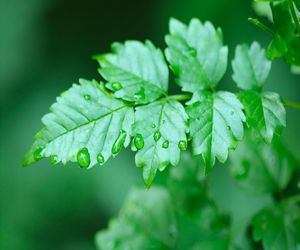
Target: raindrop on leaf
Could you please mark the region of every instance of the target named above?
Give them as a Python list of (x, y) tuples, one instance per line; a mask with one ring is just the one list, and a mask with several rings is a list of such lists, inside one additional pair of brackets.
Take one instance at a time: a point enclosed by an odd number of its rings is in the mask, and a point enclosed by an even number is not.
[(100, 152), (97, 156), (97, 162), (101, 164), (103, 164), (105, 161), (104, 157)]
[(91, 100), (91, 96), (89, 95), (84, 95), (84, 99), (88, 101), (89, 100)]
[(57, 165), (58, 160), (58, 156), (56, 155), (52, 155), (51, 158), (51, 164), (53, 167), (56, 163)]
[(159, 130), (156, 130), (154, 133), (153, 137), (156, 142), (161, 138), (161, 134)]
[(178, 144), (179, 149), (183, 151), (185, 151), (187, 148), (187, 142), (183, 140), (180, 140)]
[(77, 160), (80, 167), (83, 168), (88, 167), (90, 163), (90, 155), (87, 148), (83, 148), (79, 150), (77, 154)]
[(163, 142), (162, 147), (166, 149), (167, 148), (169, 147), (169, 141), (167, 140)]
[(126, 131), (122, 130), (121, 130), (116, 140), (113, 145), (112, 149), (112, 153), (115, 154), (119, 153), (125, 141), (126, 137)]
[(39, 148), (34, 152), (34, 160), (37, 161), (43, 158), (42, 153), (42, 151), (46, 148), (43, 146)]
[(118, 82), (113, 82), (111, 86), (113, 87), (111, 88), (115, 91), (119, 91), (118, 90), (122, 89), (122, 85)]
[(141, 134), (136, 134), (135, 139), (134, 137), (134, 142), (135, 146), (138, 150), (142, 149), (144, 146), (144, 140)]

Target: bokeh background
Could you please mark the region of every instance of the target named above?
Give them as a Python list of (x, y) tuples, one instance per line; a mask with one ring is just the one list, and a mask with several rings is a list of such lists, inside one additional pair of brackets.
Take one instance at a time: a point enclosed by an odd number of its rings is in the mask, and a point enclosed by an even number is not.
[[(108, 1), (98, 0), (0, 0), (0, 249), (8, 250), (13, 249), (94, 249), (93, 237), (97, 230), (106, 227), (108, 219), (117, 213), (128, 190), (134, 185), (143, 185), (141, 171), (135, 167), (133, 154), (129, 149), (125, 150), (103, 167), (96, 167), (89, 171), (80, 169), (75, 165), (50, 167), (50, 160), (46, 159), (26, 168), (20, 167), (23, 156), (33, 141), (33, 136), (42, 126), (40, 119), (61, 92), (68, 88), (81, 77), (89, 79), (93, 78), (100, 79), (97, 70), (97, 63), (91, 59), (92, 55), (109, 51), (111, 42), (132, 39), (142, 40), (150, 39), (158, 46), (165, 49), (164, 36), (168, 28), (168, 19), (172, 16), (186, 22), (193, 17), (211, 21), (223, 29), (225, 43), (229, 45), (231, 59), (236, 45), (243, 42), (250, 43), (255, 39), (266, 47), (271, 38), (246, 20), (249, 16), (255, 16), (250, 1), (232, 0), (213, 0), (209, 1), (189, 0), (112, 0)], [(224, 166), (218, 165), (212, 173), (211, 193), (223, 207), (241, 221), (268, 201), (268, 197), (248, 195), (239, 190)], [(266, 88), (280, 93), (284, 99), (300, 102), (300, 77), (290, 73), (290, 68), (281, 59), (273, 62), (273, 67)], [(300, 147), (299, 134), (300, 112), (288, 109), (288, 128), (284, 130), (283, 137), (293, 152), (299, 157)], [(231, 77), (231, 66), (219, 87), (236, 91)], [(155, 183), (164, 182), (165, 173), (156, 178)], [(175, 93), (178, 89), (171, 82), (170, 89)], [(267, 19), (261, 18), (267, 23)]]

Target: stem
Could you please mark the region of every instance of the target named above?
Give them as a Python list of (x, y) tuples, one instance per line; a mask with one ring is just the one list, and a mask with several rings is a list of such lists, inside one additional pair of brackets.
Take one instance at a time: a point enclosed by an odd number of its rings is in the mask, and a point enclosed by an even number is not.
[(254, 24), (266, 32), (272, 35), (273, 36), (275, 35), (273, 31), (274, 30), (272, 30), (268, 27), (262, 23), (257, 19), (252, 18), (248, 18), (248, 21)]
[(289, 0), (289, 4), (292, 17), (294, 20), (295, 26), (296, 24), (297, 35), (300, 35), (300, 25), (298, 20), (297, 15), (294, 8), (293, 0)]
[(170, 99), (180, 101), (184, 101), (189, 100), (191, 99), (192, 95), (187, 94), (184, 94), (180, 95), (172, 95), (168, 97)]
[(287, 107), (292, 108), (299, 110), (300, 110), (300, 104), (288, 101), (284, 101), (284, 105)]

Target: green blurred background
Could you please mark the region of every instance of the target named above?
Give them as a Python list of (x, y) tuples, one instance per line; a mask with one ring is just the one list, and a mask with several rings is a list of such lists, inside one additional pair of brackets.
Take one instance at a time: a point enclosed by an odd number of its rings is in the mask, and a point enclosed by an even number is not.
[[(0, 249), (94, 249), (93, 238), (96, 231), (106, 226), (109, 218), (117, 213), (129, 188), (135, 184), (143, 185), (141, 171), (134, 166), (134, 155), (128, 149), (123, 151), (102, 168), (96, 167), (89, 171), (80, 169), (75, 165), (50, 167), (50, 160), (46, 159), (26, 168), (19, 167), (23, 156), (33, 141), (33, 135), (42, 126), (40, 120), (58, 95), (81, 77), (89, 79), (94, 78), (99, 79), (96, 62), (91, 59), (92, 55), (109, 51), (111, 42), (132, 39), (142, 40), (150, 39), (158, 46), (165, 49), (164, 36), (168, 27), (168, 19), (172, 16), (186, 22), (193, 17), (211, 21), (223, 29), (225, 43), (229, 45), (231, 59), (236, 45), (243, 42), (250, 43), (255, 39), (267, 47), (270, 37), (247, 21), (248, 16), (256, 16), (251, 7), (251, 1), (231, 0), (213, 0), (209, 1), (189, 0), (130, 0), (84, 0), (0, 0), (0, 173)], [(211, 192), (224, 209), (233, 213), (234, 217), (242, 220), (267, 201), (269, 197), (252, 197), (238, 190), (234, 182), (228, 173), (226, 167), (217, 166), (211, 175), (212, 182)], [(284, 61), (278, 60), (273, 63), (273, 67), (266, 88), (280, 93), (284, 99), (300, 102), (300, 87), (299, 76), (291, 75), (289, 67)], [(288, 110), (288, 128), (284, 130), (283, 136), (294, 153), (299, 156), (300, 149), (299, 132), (300, 122), (299, 111)], [(220, 86), (222, 88), (236, 90), (231, 78), (231, 66)], [(154, 183), (163, 183), (166, 174), (161, 174)], [(175, 92), (179, 89), (171, 83), (171, 92)]]

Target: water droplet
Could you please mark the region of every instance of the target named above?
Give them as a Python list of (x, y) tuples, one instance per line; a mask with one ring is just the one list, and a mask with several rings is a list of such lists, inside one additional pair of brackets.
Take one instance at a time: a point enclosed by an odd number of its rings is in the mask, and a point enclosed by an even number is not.
[(118, 90), (122, 89), (122, 85), (118, 82), (113, 82), (111, 86), (113, 87), (111, 88), (115, 91), (119, 91)]
[(156, 126), (153, 122), (152, 127), (152, 128), (156, 128)]
[(154, 133), (153, 137), (156, 142), (161, 138), (161, 134), (159, 130), (156, 130)]
[(193, 48), (190, 48), (184, 52), (186, 53), (184, 54), (189, 55), (195, 57), (196, 57), (197, 53), (197, 50)]
[(228, 128), (226, 129), (231, 130), (231, 127), (229, 126), (226, 127)]
[(140, 100), (140, 99), (145, 100), (146, 95), (145, 94), (145, 88), (143, 87), (141, 87), (138, 92), (135, 93), (134, 96), (136, 98)]
[(41, 147), (37, 149), (34, 153), (34, 160), (37, 161), (43, 158), (42, 153), (42, 152), (45, 148), (46, 147), (42, 146)]
[(143, 138), (141, 134), (136, 134), (134, 141), (135, 147), (139, 150), (143, 148), (144, 146), (144, 142)]
[(234, 112), (232, 110), (230, 114), (233, 115), (234, 115)]
[(83, 148), (79, 150), (77, 154), (77, 159), (78, 163), (81, 168), (88, 167), (90, 163), (90, 155), (87, 148)]
[(89, 95), (84, 95), (84, 99), (88, 101), (89, 100), (91, 100), (91, 96)]
[(180, 140), (178, 144), (179, 149), (183, 151), (185, 151), (187, 148), (187, 142), (183, 140)]
[(166, 147), (167, 149), (169, 145), (169, 141), (167, 140), (163, 142), (162, 147), (166, 149)]
[(58, 156), (56, 155), (52, 155), (51, 158), (51, 165), (54, 166), (58, 161)]
[(100, 152), (97, 156), (97, 162), (101, 164), (103, 164), (105, 161), (104, 157)]
[(164, 125), (166, 121), (164, 120), (162, 120), (162, 122)]
[(119, 153), (119, 152), (125, 141), (126, 137), (126, 131), (122, 130), (121, 130), (116, 140), (113, 145), (112, 149), (112, 153), (115, 154)]

